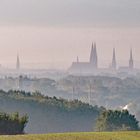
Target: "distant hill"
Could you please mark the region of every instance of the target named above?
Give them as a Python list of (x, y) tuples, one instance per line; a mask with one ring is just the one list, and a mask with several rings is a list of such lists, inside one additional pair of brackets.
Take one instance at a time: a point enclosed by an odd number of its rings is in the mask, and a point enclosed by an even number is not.
[(25, 130), (26, 133), (39, 133), (60, 132), (73, 132), (88, 131), (92, 131), (94, 127), (96, 118), (97, 119), (98, 114), (105, 108), (94, 106), (94, 107), (77, 100), (72, 101), (68, 101), (63, 99), (59, 99), (55, 97), (51, 98), (51, 97), (41, 95), (39, 92), (29, 93), (31, 92), (17, 91), (11, 91), (13, 90), (6, 92), (1, 90), (0, 93), (0, 111), (9, 112), (7, 113), (14, 112), (18, 112), (21, 114), (27, 114), (29, 117), (29, 122)]
[(114, 77), (100, 76), (69, 76), (62, 79), (57, 82), (57, 87), (64, 92), (65, 92), (70, 95), (73, 93), (74, 98), (76, 98), (80, 99), (84, 102), (88, 102), (88, 97), (90, 92), (90, 103), (93, 105), (105, 106), (108, 109), (120, 109), (126, 106), (126, 104), (128, 108), (127, 108), (131, 113), (136, 115), (139, 120), (140, 120), (140, 102), (139, 104), (140, 96), (140, 77), (130, 77), (123, 79), (118, 78)]

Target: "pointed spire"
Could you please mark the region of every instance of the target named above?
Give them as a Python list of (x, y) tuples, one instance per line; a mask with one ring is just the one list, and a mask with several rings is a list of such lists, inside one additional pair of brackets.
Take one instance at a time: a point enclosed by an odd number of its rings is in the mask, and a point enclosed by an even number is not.
[(17, 53), (17, 57), (16, 68), (18, 71), (20, 68), (20, 64), (19, 55)]
[(112, 65), (112, 69), (116, 69), (117, 66), (115, 65), (117, 65), (116, 60), (116, 55), (115, 48), (113, 48), (113, 52)]
[(90, 57), (90, 64), (95, 68), (99, 67), (98, 66), (98, 60), (96, 47), (96, 43), (95, 42), (93, 46), (93, 42), (92, 45)]
[(132, 49), (132, 47), (130, 50), (130, 55), (129, 64), (129, 68), (131, 69), (135, 68), (134, 67), (133, 54)]
[(132, 47), (130, 50), (130, 60), (133, 60), (133, 58)]
[(77, 55), (77, 63), (79, 63), (79, 57)]

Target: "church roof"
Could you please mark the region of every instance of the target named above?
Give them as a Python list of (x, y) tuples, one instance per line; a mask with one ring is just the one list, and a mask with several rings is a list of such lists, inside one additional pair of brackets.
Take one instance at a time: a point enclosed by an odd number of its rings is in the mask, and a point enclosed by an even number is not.
[(73, 62), (71, 68), (83, 68), (88, 67), (89, 69), (90, 63), (88, 62)]

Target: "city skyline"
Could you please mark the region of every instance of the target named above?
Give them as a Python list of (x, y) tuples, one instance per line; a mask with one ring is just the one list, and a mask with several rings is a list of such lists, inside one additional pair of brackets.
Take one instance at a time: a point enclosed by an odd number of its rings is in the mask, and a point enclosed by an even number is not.
[[(117, 57), (120, 64), (118, 65), (127, 65), (127, 62), (130, 48), (133, 48), (134, 58), (136, 67), (140, 67), (140, 62), (139, 64), (140, 57), (138, 52), (140, 52), (140, 41), (139, 43), (140, 30), (135, 29), (103, 29), (105, 28), (97, 29), (74, 29), (76, 30), (65, 29), (65, 31), (58, 29), (53, 29), (53, 33), (51, 29), (45, 29), (43, 28), (39, 30), (35, 28), (31, 28), (29, 27), (24, 31), (16, 27), (17, 30), (11, 27), (2, 29), (0, 33), (1, 40), (0, 43), (0, 64), (12, 67), (15, 67), (15, 57), (19, 51), (22, 65), (26, 64), (30, 64), (35, 63), (35, 64), (41, 63), (41, 67), (46, 68), (67, 68), (71, 63), (71, 62), (75, 60), (75, 56), (79, 55), (80, 61), (87, 61), (89, 58), (89, 52), (91, 45), (92, 41), (96, 41), (98, 46), (99, 60), (100, 60), (99, 65), (107, 67), (111, 59), (110, 55), (112, 52), (112, 48), (116, 47), (117, 53)], [(27, 67), (36, 67), (34, 68), (40, 67), (40, 64), (37, 66), (31, 65)], [(11, 35), (16, 33), (17, 31), (19, 33), (15, 36)], [(32, 33), (28, 33), (28, 31), (32, 31)], [(125, 53), (126, 57), (123, 57)], [(43, 63), (46, 66), (42, 66)], [(101, 53), (104, 52), (104, 55)], [(61, 35), (60, 37), (60, 33), (62, 33)]]
[(99, 61), (98, 58), (98, 53), (96, 45), (96, 43), (92, 43), (91, 50), (90, 54), (89, 61), (85, 62), (81, 61), (79, 61), (79, 57), (77, 55), (77, 61), (72, 62), (72, 64), (70, 68), (68, 69), (68, 73), (71, 74), (96, 74), (101, 71), (106, 73), (107, 72), (113, 73), (116, 72), (121, 72), (119, 71), (126, 72), (134, 72), (132, 71), (136, 70), (134, 62), (133, 51), (131, 47), (129, 56), (128, 65), (126, 66), (119, 66), (117, 63), (116, 55), (116, 51), (114, 47), (113, 49), (112, 58), (111, 65), (110, 63), (109, 67), (103, 68), (98, 66)]
[[(137, 68), (139, 67), (136, 67), (134, 57), (133, 53), (133, 49), (131, 47), (129, 50), (129, 57), (126, 58), (128, 58), (127, 63), (126, 65), (119, 65), (120, 61), (119, 63), (119, 59), (116, 58), (118, 58), (117, 56), (119, 55), (116, 55), (116, 48), (112, 48), (113, 52), (112, 50), (112, 58), (109, 62), (108, 60), (108, 66), (105, 67), (107, 68), (118, 69), (120, 67), (128, 67), (126, 66), (133, 68), (135, 68), (133, 67)], [(93, 41), (92, 44), (90, 55), (89, 58), (90, 64), (91, 62), (94, 66), (95, 65), (96, 68), (106, 68), (103, 66), (104, 67), (98, 66), (98, 65), (100, 61), (98, 58), (99, 57), (98, 54), (98, 46), (96, 49), (96, 43), (95, 41), (93, 46)], [(16, 57), (17, 57), (15, 65), (15, 68), (18, 70), (22, 68), (24, 68), (23, 69), (28, 67), (23, 67), (26, 65), (23, 63), (21, 64), (19, 52)], [(82, 59), (77, 55), (76, 59), (74, 59), (78, 61), (72, 61), (78, 63), (84, 62), (82, 63), (86, 63), (86, 61), (81, 61)], [(50, 67), (44, 66), (44, 68), (41, 69), (50, 69), (52, 68)], [(33, 65), (38, 64), (42, 64), (40, 63), (32, 63), (32, 65), (35, 64)], [(36, 69), (40, 69), (42, 68), (40, 68), (36, 66)], [(58, 67), (54, 67), (54, 69), (58, 69), (56, 68)], [(62, 67), (61, 67), (62, 70), (64, 68)], [(61, 68), (60, 67), (58, 68), (59, 69)], [(46, 63), (41, 63), (44, 64)], [(53, 61), (52, 63), (54, 63)], [(59, 62), (58, 63), (59, 65)], [(27, 63), (26, 64), (27, 66)], [(28, 64), (29, 66), (29, 63)], [(22, 67), (21, 66), (22, 64)]]
[(140, 67), (140, 43), (139, 39), (140, 33), (140, 2), (137, 0), (108, 0), (107, 2), (103, 0), (75, 0), (68, 0), (66, 1), (62, 0), (58, 1), (52, 0), (40, 0), (42, 1), (34, 0), (14, 0), (10, 1), (6, 0), (2, 0), (0, 3), (0, 64), (6, 67), (15, 67), (15, 57), (19, 51), (22, 67), (61, 68), (66, 68), (75, 60), (75, 56), (79, 55), (80, 61), (87, 61), (89, 56), (88, 54), (92, 41), (96, 41), (98, 46), (99, 60), (99, 66), (107, 67), (111, 59), (110, 55), (112, 52), (112, 48), (116, 48), (117, 52), (117, 58), (120, 63), (119, 65), (127, 65), (127, 57), (129, 53), (128, 49), (133, 48), (134, 58), (136, 67)]

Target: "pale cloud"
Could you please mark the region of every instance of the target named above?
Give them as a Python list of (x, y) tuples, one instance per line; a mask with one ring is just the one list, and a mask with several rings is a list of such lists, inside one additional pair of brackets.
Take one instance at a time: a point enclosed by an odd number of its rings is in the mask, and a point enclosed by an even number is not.
[(105, 25), (103, 24), (110, 25), (125, 25), (139, 26), (140, 24), (140, 1), (138, 0), (0, 0), (0, 23), (3, 24), (13, 24), (20, 25), (18, 24), (30, 25), (34, 25), (55, 26), (89, 26), (91, 27), (97, 25)]

